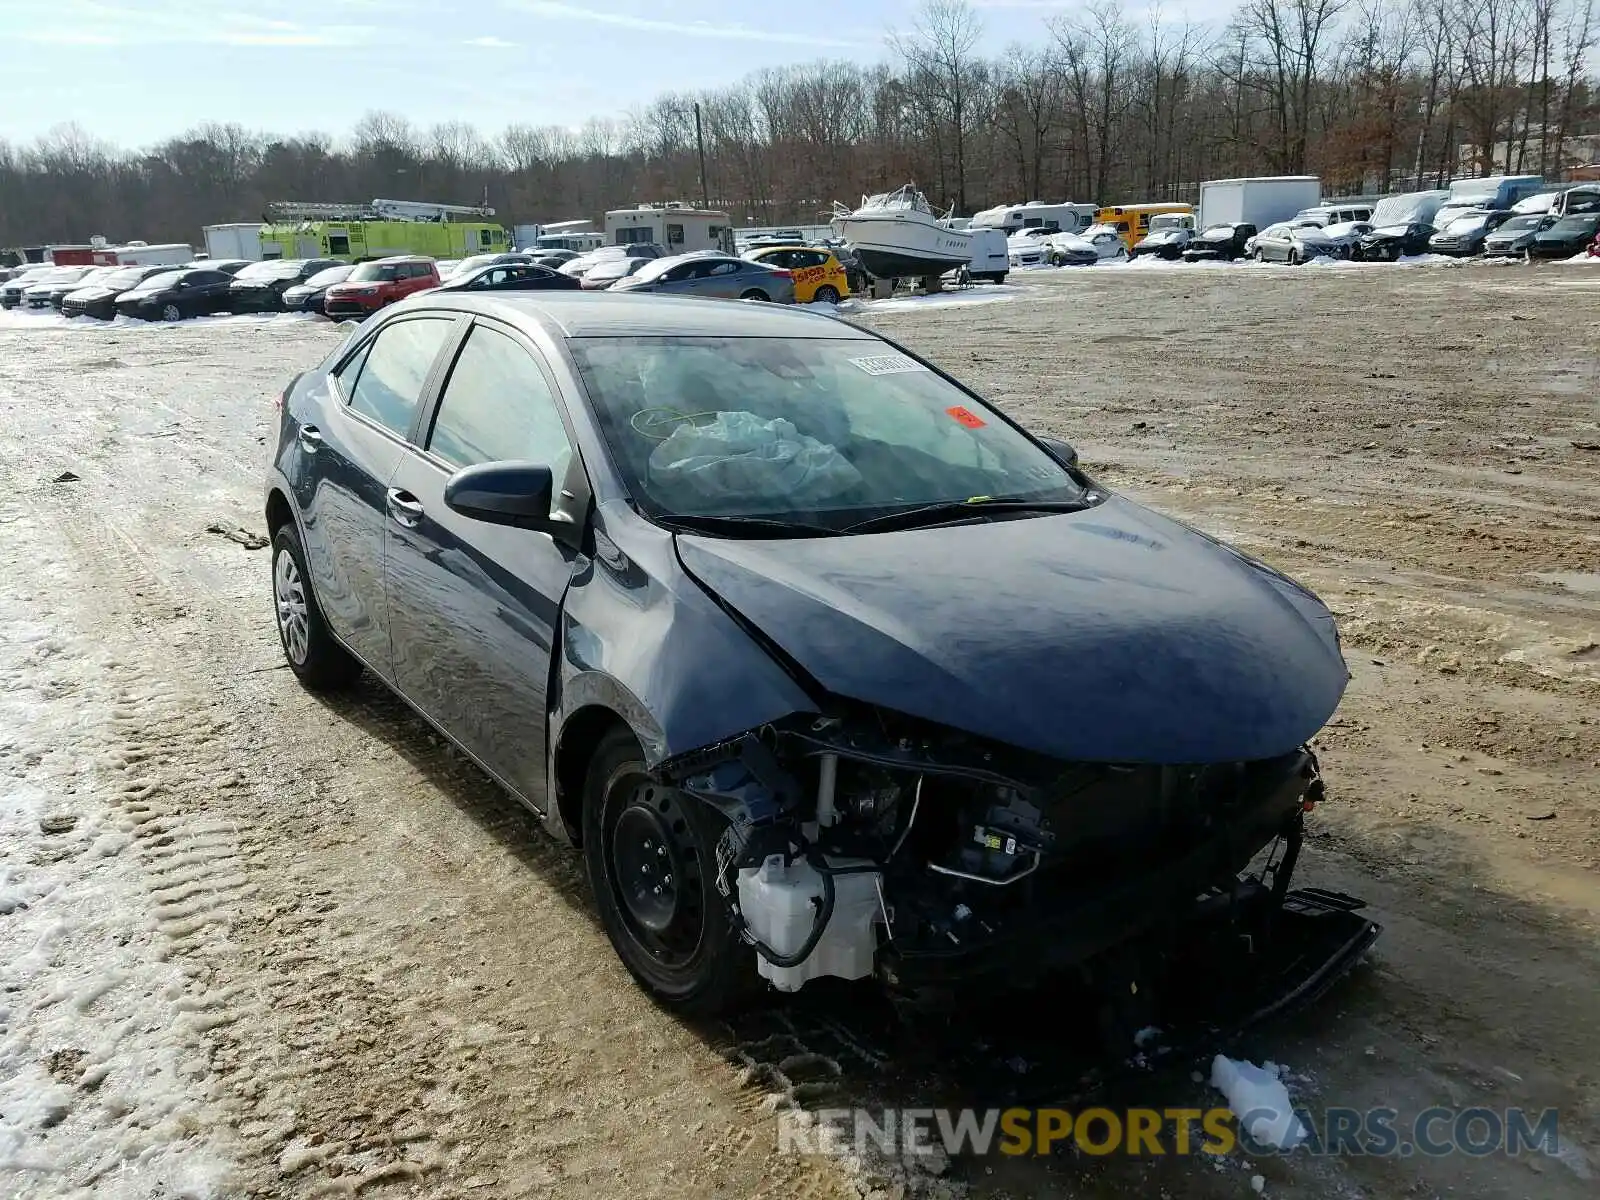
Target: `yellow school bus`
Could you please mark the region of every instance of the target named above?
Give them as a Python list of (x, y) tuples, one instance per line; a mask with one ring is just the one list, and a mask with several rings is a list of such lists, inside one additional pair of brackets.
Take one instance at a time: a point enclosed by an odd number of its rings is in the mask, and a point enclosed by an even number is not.
[(1144, 203), (1102, 207), (1096, 213), (1096, 223), (1110, 226), (1119, 233), (1130, 252), (1136, 243), (1146, 236), (1151, 217), (1159, 214), (1176, 213), (1193, 215), (1193, 206), (1185, 203)]

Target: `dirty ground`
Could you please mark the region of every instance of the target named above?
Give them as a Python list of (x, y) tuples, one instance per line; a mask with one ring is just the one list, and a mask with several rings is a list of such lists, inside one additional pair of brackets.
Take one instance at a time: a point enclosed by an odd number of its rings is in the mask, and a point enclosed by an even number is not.
[[(847, 1003), (760, 1012), (727, 1026), (691, 1027), (658, 1011), (633, 988), (594, 921), (576, 860), (378, 686), (326, 703), (304, 694), (282, 668), (269, 603), (259, 492), (278, 388), (333, 347), (341, 331), (320, 322), (263, 319), (144, 328), (13, 324), (0, 330), (0, 1098), (0, 1195), (104, 1197), (855, 1196), (887, 1181), (838, 1163), (776, 1157), (775, 1105), (1007, 1103), (908, 1062)], [(1300, 879), (1367, 897), (1386, 932), (1366, 964), (1319, 1004), (1228, 1048), (1290, 1065), (1301, 1105), (1560, 1107), (1563, 1157), (1229, 1161), (1088, 1159), (958, 1161), (924, 1188), (984, 1196), (1247, 1196), (1258, 1173), (1269, 1197), (1588, 1196), (1600, 1167), (1600, 942), (1600, 406), (1600, 273), (1473, 268), (1049, 272), (1023, 278), (1007, 302), (895, 306), (857, 316), (971, 383), (1033, 429), (1069, 438), (1103, 481), (1233, 542), (1313, 585), (1339, 614), (1354, 683), (1319, 745), (1330, 798), (1315, 816)], [(1162, 1107), (1216, 1104), (1185, 1064), (1117, 1085), (1114, 1102)]]

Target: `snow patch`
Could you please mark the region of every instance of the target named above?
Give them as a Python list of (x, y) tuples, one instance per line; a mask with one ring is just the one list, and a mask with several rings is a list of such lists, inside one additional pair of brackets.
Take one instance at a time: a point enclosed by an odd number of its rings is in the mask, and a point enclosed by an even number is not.
[(1225, 1095), (1228, 1106), (1238, 1118), (1241, 1129), (1259, 1146), (1290, 1150), (1306, 1138), (1307, 1130), (1294, 1114), (1288, 1091), (1281, 1079), (1284, 1070), (1270, 1061), (1259, 1067), (1247, 1060), (1233, 1060), (1218, 1053), (1212, 1062), (1210, 1084)]
[[(125, 837), (109, 833), (110, 809), (92, 766), (106, 746), (100, 731), (110, 724), (111, 695), (95, 690), (105, 674), (104, 649), (54, 620), (48, 597), (72, 592), (74, 582), (26, 517), (10, 509), (0, 563), (0, 731), (26, 753), (0, 757), (0, 1107), (0, 1194), (34, 1199), (154, 1200), (172, 1197), (212, 1200), (229, 1192), (230, 1160), (216, 1143), (217, 1119), (198, 1092), (209, 1070), (173, 999), (188, 992), (183, 973), (153, 925), (144, 869)], [(27, 577), (3, 567), (24, 556), (33, 564)]]
[(862, 307), (866, 311), (877, 313), (893, 311), (903, 311), (928, 307), (956, 307), (1014, 300), (1020, 291), (1015, 286), (982, 284), (966, 289), (920, 295), (896, 296), (888, 299), (863, 301)]

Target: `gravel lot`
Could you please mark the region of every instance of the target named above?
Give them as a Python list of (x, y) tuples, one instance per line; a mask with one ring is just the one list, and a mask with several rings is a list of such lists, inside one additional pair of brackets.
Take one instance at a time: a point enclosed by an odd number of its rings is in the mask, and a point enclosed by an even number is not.
[[(907, 1057), (850, 1002), (760, 1012), (729, 1027), (694, 1028), (660, 1013), (633, 988), (595, 923), (576, 862), (395, 700), (371, 686), (333, 704), (310, 698), (278, 664), (258, 500), (277, 389), (332, 348), (341, 332), (320, 321), (223, 319), (174, 327), (101, 327), (13, 317), (0, 325), (0, 1196), (854, 1196), (877, 1179), (826, 1160), (775, 1158), (774, 1106), (880, 1101), (1006, 1103)], [(1380, 268), (1092, 270), (1034, 273), (1004, 291), (881, 306), (856, 317), (938, 361), (1037, 430), (1069, 438), (1103, 481), (1236, 543), (1312, 584), (1339, 614), (1355, 682), (1319, 745), (1331, 798), (1315, 818), (1301, 878), (1367, 897), (1386, 932), (1366, 965), (1313, 1009), (1250, 1036), (1236, 1052), (1291, 1065), (1297, 1102), (1417, 1110), (1433, 1104), (1561, 1108), (1561, 1159), (1047, 1160), (958, 1163), (918, 1188), (976, 1195), (1238, 1197), (1262, 1174), (1268, 1196), (1591, 1196), (1600, 1167), (1600, 794), (1600, 269)], [(1199, 1107), (1217, 1101), (1183, 1069), (1152, 1073), (1119, 1103)]]

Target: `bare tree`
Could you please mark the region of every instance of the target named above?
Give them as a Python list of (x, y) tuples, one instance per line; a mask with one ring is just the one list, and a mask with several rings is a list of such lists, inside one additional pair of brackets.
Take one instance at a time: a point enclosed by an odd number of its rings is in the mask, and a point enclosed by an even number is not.
[(935, 119), (937, 140), (947, 139), (952, 157), (953, 177), (946, 185), (954, 192), (954, 205), (960, 213), (967, 213), (967, 152), (988, 80), (987, 66), (976, 53), (983, 25), (967, 0), (924, 0), (908, 33), (890, 35), (890, 44), (905, 63), (911, 92)]

